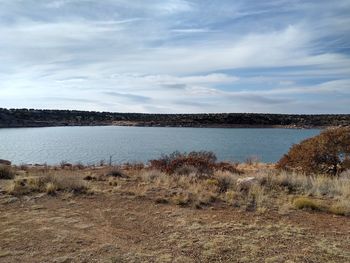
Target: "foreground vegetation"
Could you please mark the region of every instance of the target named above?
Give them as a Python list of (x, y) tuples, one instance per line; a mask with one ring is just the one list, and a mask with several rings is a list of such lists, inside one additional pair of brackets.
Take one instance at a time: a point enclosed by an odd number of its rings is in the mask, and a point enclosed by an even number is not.
[(34, 167), (24, 166), (11, 168), (11, 172), (17, 175), (12, 179), (0, 180), (0, 262), (195, 262), (288, 262), (349, 262), (349, 256), (350, 174), (346, 171), (336, 177), (322, 175), (314, 176), (276, 170), (272, 165), (254, 163), (229, 164), (234, 170), (222, 170), (216, 167), (212, 170), (198, 169), (187, 164), (173, 172), (161, 171), (152, 165), (130, 164), (119, 166), (74, 166), (64, 165), (56, 167), (40, 166)]
[(329, 129), (324, 131), (319, 135), (305, 140), (291, 147), (288, 153), (281, 158), (277, 164), (278, 169), (299, 171), (308, 174), (326, 174), (335, 176), (346, 170), (350, 169), (350, 127), (342, 127), (335, 129)]
[(149, 165), (139, 164), (127, 164), (119, 166), (90, 166), (86, 167), (82, 165), (72, 166), (67, 165), (30, 167), (26, 166), (7, 168), (7, 173), (15, 176), (4, 176), (3, 179), (8, 179), (6, 184), (5, 193), (15, 196), (20, 196), (38, 193), (46, 193), (50, 195), (55, 195), (60, 193), (85, 194), (89, 195), (109, 189), (109, 191), (132, 193), (137, 196), (150, 199), (157, 203), (166, 203), (178, 205), (183, 207), (204, 208), (215, 206), (231, 206), (248, 211), (266, 212), (271, 210), (300, 209), (307, 209), (341, 215), (350, 215), (350, 171), (345, 171), (337, 176), (319, 175), (315, 174), (307, 176), (305, 174), (278, 170), (272, 165), (257, 163), (241, 163), (217, 162), (214, 154), (206, 152), (194, 152), (187, 154), (175, 153), (156, 160), (151, 160)]

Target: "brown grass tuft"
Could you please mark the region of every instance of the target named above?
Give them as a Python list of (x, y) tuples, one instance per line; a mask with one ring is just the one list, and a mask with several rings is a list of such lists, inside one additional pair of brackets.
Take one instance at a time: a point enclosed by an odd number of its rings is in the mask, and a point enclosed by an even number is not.
[(11, 167), (3, 165), (0, 165), (0, 179), (4, 179), (9, 180), (14, 178), (15, 177), (15, 173), (13, 171)]
[(25, 178), (19, 178), (14, 180), (8, 189), (8, 193), (15, 195), (21, 195), (28, 194), (34, 192), (45, 192), (49, 194), (54, 194), (58, 191), (66, 192), (70, 192), (76, 194), (80, 194), (87, 193), (88, 188), (84, 181), (79, 177), (74, 175), (66, 174), (45, 174), (47, 175)]
[(319, 203), (309, 198), (305, 197), (299, 197), (295, 199), (293, 203), (296, 208), (299, 209), (307, 209), (314, 210), (318, 211), (321, 210), (321, 207)]

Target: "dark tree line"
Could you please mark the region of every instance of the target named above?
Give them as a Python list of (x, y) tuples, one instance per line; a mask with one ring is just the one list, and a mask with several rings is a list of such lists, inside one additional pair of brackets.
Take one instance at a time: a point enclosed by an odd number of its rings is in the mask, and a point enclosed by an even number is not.
[(152, 126), (198, 127), (267, 127), (271, 126), (310, 127), (345, 126), (350, 125), (350, 114), (324, 115), (301, 115), (279, 114), (241, 113), (195, 114), (155, 114), (133, 113), (120, 113), (70, 110), (48, 110), (26, 109), (8, 109), (0, 108), (0, 127), (40, 127), (45, 126), (92, 125), (110, 125), (114, 124), (125, 125)]

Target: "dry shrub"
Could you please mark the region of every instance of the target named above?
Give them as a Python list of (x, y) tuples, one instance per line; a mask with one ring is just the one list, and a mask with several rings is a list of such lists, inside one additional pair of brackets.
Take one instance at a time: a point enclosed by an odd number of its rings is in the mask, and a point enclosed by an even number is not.
[(215, 179), (217, 183), (216, 183), (218, 190), (219, 193), (224, 193), (235, 186), (236, 182), (236, 178), (234, 174), (227, 172), (216, 172), (214, 176)]
[(187, 176), (191, 174), (193, 174), (197, 175), (199, 173), (197, 168), (196, 167), (191, 165), (185, 165), (187, 164), (183, 165), (175, 169), (177, 170), (174, 171), (174, 175), (175, 174), (182, 176)]
[(223, 199), (227, 204), (231, 205), (238, 206), (239, 193), (238, 193), (233, 190), (230, 190), (224, 193), (226, 194), (223, 195)]
[(161, 177), (164, 177), (164, 173), (158, 170), (145, 170), (139, 173), (138, 172), (138, 176), (142, 181), (147, 182), (153, 182), (157, 179)]
[(172, 198), (172, 201), (176, 204), (180, 206), (185, 206), (189, 205), (192, 201), (189, 193), (184, 193), (186, 194), (181, 193), (179, 194), (178, 194)]
[(248, 202), (247, 208), (251, 210), (256, 210), (256, 209), (264, 207), (266, 202), (268, 198), (264, 187), (263, 187), (259, 185), (255, 184), (250, 186), (247, 196), (247, 204)]
[(212, 175), (214, 171), (215, 167), (215, 163), (217, 159), (214, 153), (205, 151), (201, 151), (197, 152), (193, 151), (194, 152), (186, 153), (175, 152), (168, 155), (163, 155), (160, 159), (150, 160), (150, 167), (153, 169), (157, 169), (168, 174), (173, 174), (177, 172), (181, 167), (188, 166), (196, 167), (198, 175)]
[(10, 166), (0, 165), (0, 179), (7, 179), (5, 180), (13, 179), (15, 176), (15, 174)]
[(114, 167), (108, 171), (106, 175), (106, 176), (115, 177), (125, 178), (128, 177), (119, 167)]
[(27, 194), (33, 191), (28, 187), (27, 180), (25, 179), (19, 179), (17, 178), (8, 186), (7, 191), (9, 194), (16, 195), (22, 195)]
[(217, 171), (228, 172), (236, 174), (242, 174), (243, 172), (237, 168), (238, 164), (234, 163), (226, 162), (220, 162), (215, 164), (215, 168)]
[(287, 154), (284, 155), (278, 162), (277, 167), (281, 169), (301, 171), (309, 174), (314, 173), (336, 175), (345, 170), (350, 168), (350, 127), (342, 127), (324, 131), (319, 135), (305, 140), (298, 144), (292, 146)]
[(185, 153), (175, 152), (169, 155), (163, 155), (160, 159), (150, 160), (150, 168), (153, 169), (159, 170), (168, 174), (188, 175), (192, 175), (194, 174), (198, 177), (204, 179), (211, 177), (215, 171), (229, 172), (234, 173), (242, 173), (237, 168), (237, 164), (226, 162), (216, 162), (217, 159), (214, 153), (206, 151), (202, 151), (196, 152), (194, 151), (189, 153)]
[(298, 193), (303, 190), (311, 188), (311, 182), (310, 177), (292, 172), (282, 171), (278, 173), (271, 171), (262, 171), (256, 174), (259, 181), (260, 185), (264, 186), (268, 191), (281, 191), (285, 190), (289, 193)]
[(48, 194), (52, 195), (56, 193), (57, 189), (57, 187), (54, 183), (50, 182), (51, 183), (47, 183), (46, 186), (46, 190), (45, 190), (47, 194)]
[(88, 188), (84, 181), (79, 177), (75, 175), (66, 175), (54, 174), (50, 174), (41, 178), (43, 184), (47, 185), (47, 184), (51, 183), (55, 185), (57, 189), (57, 191), (61, 191), (72, 192), (77, 194), (82, 193), (86, 193), (88, 189)]

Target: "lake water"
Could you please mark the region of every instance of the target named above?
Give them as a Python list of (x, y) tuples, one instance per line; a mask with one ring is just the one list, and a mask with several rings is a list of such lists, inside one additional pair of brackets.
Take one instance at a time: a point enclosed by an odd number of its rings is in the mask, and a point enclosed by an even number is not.
[(87, 164), (97, 163), (101, 160), (108, 160), (111, 155), (114, 163), (141, 161), (145, 162), (153, 158), (176, 151), (208, 150), (214, 152), (220, 160), (243, 161), (250, 156), (258, 156), (261, 161), (268, 162), (275, 162), (286, 152), (292, 144), (297, 143), (306, 138), (319, 134), (320, 130), (316, 129), (271, 129), (237, 128), (233, 129), (225, 128), (177, 128), (101, 126), (97, 127), (59, 127), (37, 128), (22, 128), (0, 129), (0, 159), (11, 160), (14, 164), (29, 163), (37, 163), (58, 164), (62, 161), (74, 163), (81, 162)]

